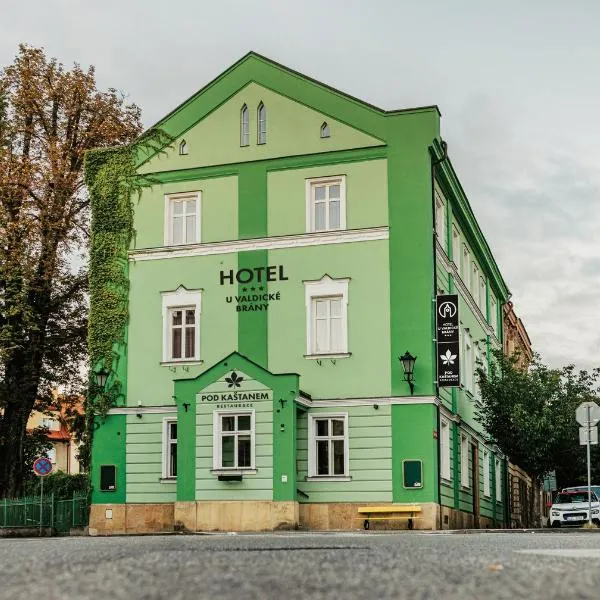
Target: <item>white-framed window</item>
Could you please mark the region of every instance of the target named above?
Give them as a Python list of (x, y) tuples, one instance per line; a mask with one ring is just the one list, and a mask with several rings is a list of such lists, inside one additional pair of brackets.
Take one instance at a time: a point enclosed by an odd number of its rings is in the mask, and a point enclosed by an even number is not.
[(344, 175), (306, 180), (306, 222), (307, 232), (318, 232), (342, 230), (346, 228), (346, 179)]
[(465, 434), (461, 434), (460, 456), (461, 458), (461, 483), (462, 487), (466, 488), (470, 488), (469, 467), (469, 442), (468, 438)]
[(335, 414), (319, 414), (309, 415), (309, 477), (322, 478), (349, 478), (349, 450), (348, 417), (347, 413), (337, 413)]
[(464, 353), (464, 383), (466, 391), (473, 392), (474, 366), (474, 350), (472, 338), (468, 329), (464, 329), (463, 333)]
[(42, 417), (41, 421), (40, 426), (46, 428), (51, 431), (57, 431), (60, 429), (60, 425), (58, 420), (54, 418), (50, 417)]
[(450, 481), (451, 479), (451, 458), (450, 435), (450, 423), (444, 419), (440, 419), (440, 474), (441, 478)]
[(162, 363), (188, 362), (196, 362), (200, 360), (200, 330), (201, 292), (197, 290), (190, 290), (180, 287), (176, 292), (166, 292), (162, 294), (163, 325), (163, 350)]
[(265, 105), (261, 102), (257, 109), (257, 144), (266, 144), (267, 138), (267, 113)]
[(495, 458), (495, 480), (496, 500), (498, 501), (502, 500), (502, 473), (501, 462), (499, 458)]
[(168, 418), (163, 420), (163, 460), (162, 477), (165, 479), (173, 479), (177, 477), (177, 419)]
[(245, 103), (240, 110), (240, 146), (244, 147), (249, 145), (250, 140), (249, 117), (249, 112), (248, 108)]
[(460, 233), (457, 227), (453, 224), (452, 231), (452, 245), (453, 261), (458, 269), (460, 267), (461, 253), (461, 240)]
[(490, 474), (490, 454), (488, 450), (484, 449), (483, 452), (483, 481), (484, 495), (488, 497), (492, 496), (491, 495)]
[(215, 471), (242, 471), (255, 470), (255, 414), (254, 410), (239, 411), (235, 410), (219, 410), (213, 412), (213, 466)]
[(323, 122), (320, 129), (320, 137), (323, 138), (329, 138), (330, 136), (330, 128), (327, 122)]
[(447, 252), (447, 240), (446, 233), (447, 229), (446, 214), (446, 202), (440, 193), (436, 188), (435, 195), (435, 228), (438, 240), (445, 252)]
[(470, 256), (470, 252), (466, 244), (463, 244), (462, 260), (461, 273), (461, 277), (467, 289), (470, 289), (471, 261)]
[(498, 324), (497, 303), (496, 298), (490, 294), (490, 310), (489, 321), (493, 329), (496, 334), (498, 333)]
[(476, 263), (473, 261), (472, 265), (471, 284), (470, 291), (477, 305), (480, 306), (479, 289), (479, 269)]
[(484, 277), (480, 275), (479, 282), (479, 305), (484, 315), (486, 315), (486, 282)]
[(200, 242), (200, 192), (193, 192), (189, 193), (173, 194), (165, 196), (165, 245), (182, 245), (196, 243)]
[(321, 280), (305, 282), (305, 301), (307, 316), (307, 356), (339, 356), (348, 354), (348, 319), (347, 312), (349, 279), (333, 279), (326, 275)]
[(184, 139), (180, 142), (179, 147), (179, 154), (182, 155), (186, 155), (188, 154), (188, 150), (187, 143), (185, 139)]

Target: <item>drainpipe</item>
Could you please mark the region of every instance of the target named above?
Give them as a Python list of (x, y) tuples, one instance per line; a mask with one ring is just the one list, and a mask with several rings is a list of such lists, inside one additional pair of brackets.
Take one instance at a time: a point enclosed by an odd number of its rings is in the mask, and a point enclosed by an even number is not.
[[(441, 158), (437, 159), (430, 146), (431, 168), (431, 191), (432, 229), (432, 245), (433, 267), (433, 288), (432, 305), (435, 306), (437, 291), (437, 263), (435, 222), (436, 224), (435, 205), (435, 168), (448, 158), (447, 149), (447, 143), (442, 140), (441, 145), (443, 154)], [(437, 444), (438, 472), (437, 482), (438, 500), (438, 504), (440, 507), (440, 520), (439, 527), (442, 528), (441, 509), (441, 478), (440, 474), (441, 458), (441, 442), (440, 438), (441, 428), (441, 414), (440, 407), (437, 406), (437, 428), (438, 433)], [(435, 386), (436, 398), (439, 398), (439, 385), (437, 375), (437, 352), (434, 351), (435, 377)], [(433, 329), (435, 333), (436, 339), (433, 346), (437, 348), (437, 337), (435, 308), (432, 312), (433, 318)], [(453, 437), (454, 435), (454, 426), (453, 428)]]

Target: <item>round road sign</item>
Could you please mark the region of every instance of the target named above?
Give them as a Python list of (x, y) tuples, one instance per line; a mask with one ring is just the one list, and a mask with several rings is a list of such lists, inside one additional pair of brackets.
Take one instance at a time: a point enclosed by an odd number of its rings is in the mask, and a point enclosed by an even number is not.
[(33, 464), (33, 469), (36, 474), (37, 475), (42, 477), (50, 474), (52, 470), (52, 463), (48, 458), (44, 457), (40, 457), (35, 460)]

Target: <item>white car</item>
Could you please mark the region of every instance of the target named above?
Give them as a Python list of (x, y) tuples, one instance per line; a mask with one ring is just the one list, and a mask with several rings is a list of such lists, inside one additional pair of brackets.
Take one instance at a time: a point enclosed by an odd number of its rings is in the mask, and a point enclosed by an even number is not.
[[(580, 526), (586, 523), (589, 519), (589, 512), (588, 491), (561, 491), (556, 497), (550, 511), (549, 523), (551, 527), (572, 526)], [(600, 525), (600, 503), (595, 493), (592, 490), (591, 497), (591, 504), (592, 520), (596, 525)]]

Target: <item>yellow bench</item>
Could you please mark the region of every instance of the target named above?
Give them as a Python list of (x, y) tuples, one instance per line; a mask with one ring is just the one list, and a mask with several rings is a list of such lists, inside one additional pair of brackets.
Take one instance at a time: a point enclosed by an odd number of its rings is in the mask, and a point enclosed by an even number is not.
[[(383, 505), (381, 506), (367, 506), (358, 508), (359, 519), (364, 519), (363, 525), (365, 530), (370, 529), (370, 520), (408, 520), (408, 529), (412, 530), (414, 525), (413, 520), (420, 518), (421, 509), (420, 505)], [(373, 517), (372, 515), (386, 515)]]

